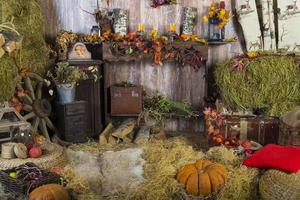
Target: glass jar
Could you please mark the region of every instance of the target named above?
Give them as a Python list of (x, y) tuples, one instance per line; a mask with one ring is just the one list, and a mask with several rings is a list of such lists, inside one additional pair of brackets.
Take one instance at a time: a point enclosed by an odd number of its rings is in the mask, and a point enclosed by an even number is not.
[(137, 37), (141, 40), (145, 40), (146, 38), (145, 29), (145, 25), (141, 24), (140, 23), (137, 27)]
[(176, 31), (176, 25), (174, 24), (170, 24), (169, 26), (169, 30), (167, 35), (168, 37), (169, 42), (173, 42), (175, 40), (179, 39), (179, 37)]

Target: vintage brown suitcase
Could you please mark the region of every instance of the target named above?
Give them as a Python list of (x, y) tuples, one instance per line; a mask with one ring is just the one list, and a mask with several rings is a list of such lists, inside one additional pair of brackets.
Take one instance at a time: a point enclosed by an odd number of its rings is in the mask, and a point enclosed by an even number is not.
[(138, 86), (128, 87), (122, 87), (112, 86), (110, 90), (111, 106), (111, 115), (114, 116), (139, 115), (142, 111), (142, 87)]
[(225, 116), (224, 124), (221, 129), (221, 133), (225, 138), (230, 137), (236, 135), (241, 140), (249, 139), (258, 142), (263, 145), (270, 144), (270, 143), (277, 144), (279, 135), (279, 118), (273, 117), (246, 116), (229, 115)]

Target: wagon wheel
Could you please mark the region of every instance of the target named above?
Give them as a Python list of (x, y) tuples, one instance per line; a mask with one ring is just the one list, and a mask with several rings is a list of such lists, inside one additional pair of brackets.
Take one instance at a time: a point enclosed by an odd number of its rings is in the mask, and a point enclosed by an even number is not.
[(36, 134), (39, 132), (43, 134), (46, 138), (50, 140), (48, 129), (55, 131), (57, 130), (49, 118), (52, 111), (52, 107), (50, 101), (42, 97), (42, 89), (45, 83), (43, 78), (37, 74), (29, 72), (22, 74), (23, 84), (17, 85), (17, 91), (22, 91), (17, 93), (20, 100), (23, 104), (23, 109), (24, 113), (23, 116), (26, 121), (30, 122), (32, 126), (30, 130), (32, 134)]

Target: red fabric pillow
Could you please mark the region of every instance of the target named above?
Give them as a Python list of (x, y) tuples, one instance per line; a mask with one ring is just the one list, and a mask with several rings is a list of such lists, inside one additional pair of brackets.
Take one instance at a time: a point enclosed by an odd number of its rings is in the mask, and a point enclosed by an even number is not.
[(269, 144), (264, 147), (252, 155), (251, 157), (247, 158), (243, 161), (243, 165), (251, 167), (262, 168), (262, 169), (273, 168), (293, 173), (297, 173), (300, 168), (300, 149), (299, 147), (287, 146), (282, 146), (271, 144)]

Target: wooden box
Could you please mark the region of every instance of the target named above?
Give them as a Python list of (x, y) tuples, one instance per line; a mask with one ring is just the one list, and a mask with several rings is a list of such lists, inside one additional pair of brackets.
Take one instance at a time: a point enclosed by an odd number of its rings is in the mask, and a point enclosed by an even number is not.
[(220, 132), (224, 138), (229, 138), (232, 136), (237, 136), (241, 140), (249, 139), (257, 142), (263, 145), (270, 144), (270, 143), (274, 144), (278, 144), (279, 130), (279, 118), (273, 117), (248, 116), (226, 115), (224, 118), (224, 124), (225, 125), (221, 126)]
[(88, 137), (89, 137), (88, 133), (87, 114), (88, 116), (87, 109), (87, 102), (85, 101), (77, 101), (72, 103), (66, 104), (58, 104), (57, 106), (58, 122), (58, 129), (61, 139), (67, 142), (77, 143), (81, 143), (86, 142)]
[(114, 116), (139, 115), (142, 111), (142, 87), (138, 86), (128, 87), (121, 87), (113, 86), (110, 88), (111, 110), (111, 115)]

